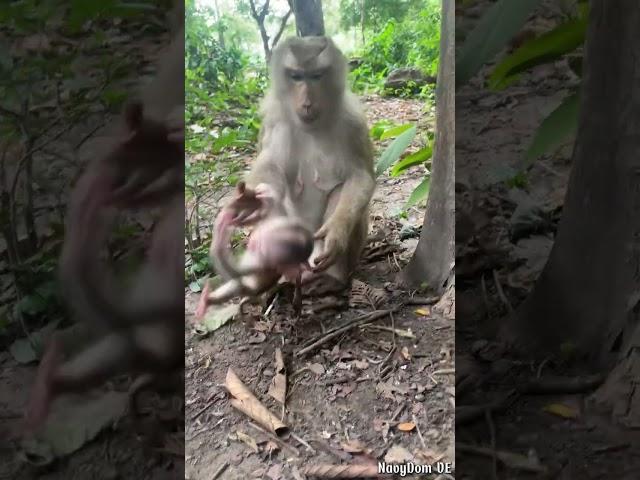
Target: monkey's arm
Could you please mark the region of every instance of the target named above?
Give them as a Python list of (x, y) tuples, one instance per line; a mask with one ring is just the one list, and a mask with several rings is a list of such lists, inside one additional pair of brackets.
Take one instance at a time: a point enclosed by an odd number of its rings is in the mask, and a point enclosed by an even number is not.
[[(346, 126), (349, 149), (346, 153), (348, 160), (345, 166), (347, 174), (344, 182), (337, 191), (331, 193), (329, 204), (333, 204), (332, 211), (328, 210), (329, 216), (325, 218), (324, 223), (314, 235), (316, 239), (324, 238), (324, 252), (314, 259), (314, 271), (324, 271), (334, 264), (337, 258), (346, 251), (355, 227), (367, 214), (369, 205), (376, 186), (373, 163), (373, 145), (371, 141), (364, 117), (358, 115), (354, 123)], [(337, 198), (333, 199), (334, 194)]]

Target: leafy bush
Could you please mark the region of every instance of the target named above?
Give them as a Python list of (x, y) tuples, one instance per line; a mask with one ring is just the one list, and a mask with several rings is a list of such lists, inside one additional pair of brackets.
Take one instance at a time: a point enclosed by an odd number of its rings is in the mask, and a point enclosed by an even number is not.
[(380, 31), (368, 40), (360, 55), (362, 61), (360, 65), (352, 71), (351, 76), (353, 88), (360, 91), (369, 88), (380, 90), (388, 73), (393, 69), (408, 66), (419, 68), (426, 74), (435, 75), (437, 71), (439, 46), (440, 11), (439, 2), (433, 2), (429, 1), (418, 10), (408, 15), (401, 21), (391, 18)]

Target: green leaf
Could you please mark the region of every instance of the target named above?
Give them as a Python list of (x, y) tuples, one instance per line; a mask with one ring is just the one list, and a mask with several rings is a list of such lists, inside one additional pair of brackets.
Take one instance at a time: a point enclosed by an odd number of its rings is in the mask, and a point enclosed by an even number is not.
[(126, 414), (129, 403), (129, 393), (111, 391), (109, 392), (93, 392), (83, 395), (79, 398), (68, 396), (57, 401), (55, 407), (43, 428), (34, 437), (26, 437), (21, 443), (23, 459), (30, 463), (41, 467), (50, 464), (57, 458), (63, 458), (73, 453), (98, 436), (103, 431), (112, 427)]
[(414, 124), (405, 124), (403, 125), (397, 126), (384, 131), (380, 136), (380, 140), (384, 140), (390, 138), (394, 138), (398, 136), (404, 132), (410, 129)]
[(579, 93), (574, 93), (564, 99), (560, 106), (558, 107), (545, 118), (536, 132), (532, 142), (525, 155), (527, 162), (531, 162), (543, 154), (552, 152), (566, 141), (570, 136), (574, 134), (577, 128), (580, 98)]
[(538, 65), (554, 61), (584, 44), (588, 18), (585, 16), (565, 23), (545, 34), (527, 42), (506, 58), (494, 69), (488, 80), (488, 86), (493, 89), (500, 89), (506, 86), (505, 81), (516, 74)]
[(428, 176), (414, 189), (405, 205), (405, 210), (421, 202), (426, 200), (428, 196), (430, 188), (430, 176)]
[(502, 50), (513, 36), (521, 29), (534, 9), (540, 4), (542, 0), (499, 0), (487, 10), (476, 26), (466, 39), (456, 56), (456, 88), (468, 82), (481, 68), (484, 64), (492, 60), (494, 56)]
[(30, 334), (30, 338), (22, 338), (15, 341), (9, 346), (9, 351), (15, 360), (20, 364), (28, 364), (37, 360), (44, 349), (45, 343), (58, 326), (60, 320), (55, 320), (39, 330)]
[(381, 156), (376, 166), (376, 177), (385, 171), (394, 163), (395, 163), (404, 151), (410, 144), (414, 138), (416, 133), (416, 127), (414, 124), (413, 126), (398, 136), (386, 149)]
[(240, 309), (239, 304), (230, 304), (218, 309), (209, 309), (205, 317), (201, 324), (197, 325), (196, 329), (196, 333), (200, 335), (205, 335), (220, 328), (233, 319), (234, 316), (239, 313)]
[(194, 281), (189, 284), (189, 289), (194, 293), (198, 293), (202, 291), (202, 287), (199, 281)]
[(394, 165), (394, 166), (389, 174), (393, 177), (397, 176), (404, 171), (413, 166), (421, 164), (425, 162), (430, 159), (432, 155), (433, 149), (432, 144), (416, 152), (409, 155)]

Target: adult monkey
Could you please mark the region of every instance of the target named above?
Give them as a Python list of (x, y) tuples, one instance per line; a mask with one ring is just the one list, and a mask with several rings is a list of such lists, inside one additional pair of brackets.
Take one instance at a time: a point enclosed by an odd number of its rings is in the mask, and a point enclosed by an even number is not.
[(368, 209), (375, 187), (373, 164), (373, 148), (369, 135), (365, 117), (354, 94), (349, 91), (346, 84), (347, 64), (345, 57), (329, 37), (293, 37), (285, 40), (274, 50), (271, 60), (271, 86), (262, 104), (263, 123), (259, 137), (258, 156), (246, 179), (247, 190), (251, 191), (261, 184), (267, 184), (290, 216), (300, 219), (314, 235), (315, 241), (310, 263), (312, 270), (304, 275), (303, 284), (318, 279), (324, 291), (347, 288), (366, 241), (368, 230)]

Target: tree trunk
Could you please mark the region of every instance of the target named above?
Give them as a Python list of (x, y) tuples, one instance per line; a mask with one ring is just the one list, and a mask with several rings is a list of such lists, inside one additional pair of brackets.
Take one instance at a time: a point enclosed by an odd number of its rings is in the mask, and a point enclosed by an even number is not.
[(640, 36), (636, 33), (640, 20), (640, 3), (635, 0), (614, 1), (592, 0), (590, 24), (587, 36), (580, 122), (573, 156), (573, 164), (563, 215), (550, 257), (532, 293), (518, 311), (518, 325), (536, 341), (538, 349), (546, 346), (548, 350), (570, 342), (589, 359), (607, 367), (612, 359), (618, 362), (605, 383), (589, 400), (588, 405), (611, 414), (614, 421), (624, 425), (640, 425), (640, 404), (636, 386), (640, 381), (640, 330), (638, 326), (640, 315), (640, 97), (637, 93), (640, 68)]
[(573, 165), (558, 233), (548, 261), (532, 292), (518, 311), (519, 324), (538, 339), (536, 347), (554, 348), (569, 343), (595, 360), (606, 360), (623, 342), (626, 352), (638, 318), (633, 312), (640, 286), (640, 98), (637, 93), (640, 64), (640, 35), (636, 34), (640, 21), (640, 3), (634, 0), (615, 2), (592, 0), (590, 24), (587, 35), (580, 119), (573, 156)]
[(436, 136), (432, 164), (431, 185), (421, 235), (415, 252), (410, 262), (400, 274), (400, 281), (407, 286), (419, 286), (425, 283), (428, 288), (439, 294), (443, 291), (447, 283), (453, 277), (454, 253), (455, 203), (454, 191), (455, 171), (454, 155), (455, 143), (454, 115), (455, 110), (454, 73), (454, 0), (443, 0), (442, 7), (440, 58), (436, 92)]
[(299, 36), (321, 36), (325, 35), (325, 31), (322, 6), (322, 0), (292, 0), (291, 4), (295, 15), (297, 32)]

